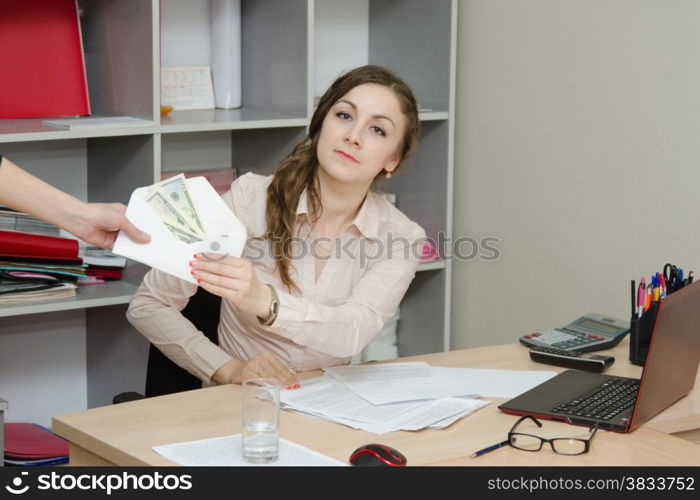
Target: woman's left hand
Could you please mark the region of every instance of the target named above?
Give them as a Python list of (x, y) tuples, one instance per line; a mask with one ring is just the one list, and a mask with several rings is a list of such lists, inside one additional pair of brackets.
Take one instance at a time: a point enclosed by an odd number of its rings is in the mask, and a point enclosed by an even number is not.
[(202, 288), (231, 302), (243, 311), (251, 313), (265, 320), (269, 314), (269, 310), (271, 299), (271, 292), (269, 288), (258, 280), (254, 272), (251, 261), (241, 258), (210, 253), (195, 254), (194, 260), (190, 262), (192, 274)]

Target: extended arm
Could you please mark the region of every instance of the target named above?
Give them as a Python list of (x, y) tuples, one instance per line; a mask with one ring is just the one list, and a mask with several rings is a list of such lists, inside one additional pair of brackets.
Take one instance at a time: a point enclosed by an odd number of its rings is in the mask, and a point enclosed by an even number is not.
[(52, 186), (23, 170), (6, 158), (0, 158), (0, 203), (26, 213), (57, 226), (92, 244), (108, 248), (113, 246), (119, 231), (124, 231), (133, 241), (147, 243), (151, 237), (135, 227), (125, 216), (126, 207), (121, 204), (86, 203)]

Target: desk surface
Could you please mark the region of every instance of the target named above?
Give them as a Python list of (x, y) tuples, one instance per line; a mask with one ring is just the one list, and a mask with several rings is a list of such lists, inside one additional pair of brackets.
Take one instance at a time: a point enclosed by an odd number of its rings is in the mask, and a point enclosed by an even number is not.
[[(499, 411), (497, 407), (504, 399), (489, 398), (492, 403), (446, 429), (400, 432), (378, 435), (287, 411), (280, 412), (280, 436), (343, 461), (359, 446), (371, 442), (380, 442), (395, 447), (407, 457), (410, 465), (683, 465), (697, 465), (700, 461), (700, 446), (668, 434), (700, 429), (700, 386), (696, 383), (695, 390), (631, 434), (598, 431), (588, 454), (576, 457), (562, 457), (546, 449), (535, 454), (506, 447), (474, 459), (467, 457), (473, 452), (502, 440), (517, 418)], [(153, 446), (240, 433), (240, 386), (228, 385), (192, 391), (58, 416), (53, 419), (53, 430), (71, 442), (71, 463), (77, 465), (106, 464), (129, 465), (174, 465), (151, 450)], [(434, 366), (456, 366), (503, 369), (562, 370), (556, 367), (532, 362), (525, 347), (511, 344), (405, 358), (397, 361), (423, 360)], [(608, 352), (616, 357), (616, 364), (605, 373), (639, 378), (642, 368), (629, 364), (626, 341)], [(583, 428), (556, 422), (545, 422), (547, 432), (564, 436), (579, 434)], [(301, 373), (302, 379), (318, 376), (320, 371)]]

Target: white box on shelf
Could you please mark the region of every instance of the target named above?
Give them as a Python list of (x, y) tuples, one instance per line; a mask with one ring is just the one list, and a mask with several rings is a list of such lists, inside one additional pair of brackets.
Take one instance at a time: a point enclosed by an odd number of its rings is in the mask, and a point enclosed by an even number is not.
[(210, 46), (213, 87), (216, 107), (227, 109), (240, 107), (242, 98), (241, 77), (241, 9), (240, 0), (210, 0)]

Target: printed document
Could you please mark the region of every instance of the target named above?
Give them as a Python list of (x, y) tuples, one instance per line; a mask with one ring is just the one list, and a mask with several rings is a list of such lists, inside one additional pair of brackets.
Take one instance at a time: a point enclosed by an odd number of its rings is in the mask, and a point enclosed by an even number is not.
[(465, 398), (445, 398), (422, 401), (414, 401), (380, 405), (374, 405), (358, 395), (332, 376), (326, 375), (320, 378), (304, 381), (301, 388), (293, 391), (283, 391), (280, 396), (281, 407), (322, 418), (355, 428), (379, 434), (400, 430), (413, 431), (429, 427), (442, 428), (488, 404), (489, 402)]

